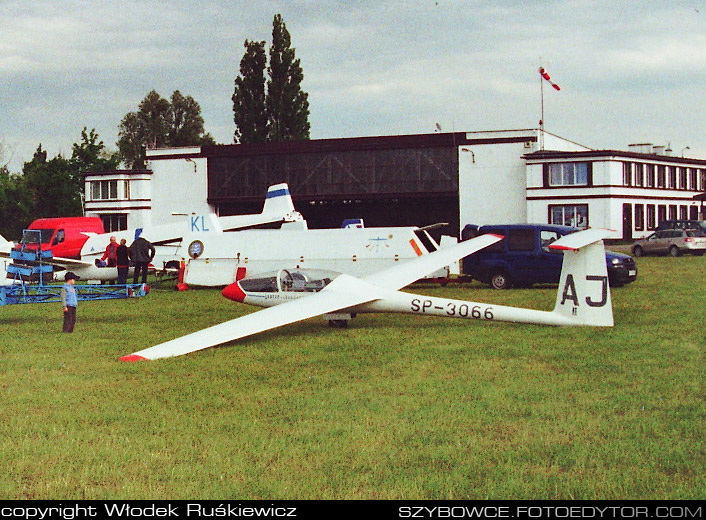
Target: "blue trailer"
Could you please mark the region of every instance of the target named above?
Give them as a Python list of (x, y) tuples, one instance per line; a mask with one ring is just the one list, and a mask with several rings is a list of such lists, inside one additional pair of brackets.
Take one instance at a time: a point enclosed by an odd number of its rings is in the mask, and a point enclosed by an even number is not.
[[(0, 305), (54, 302), (60, 302), (62, 285), (49, 283), (53, 277), (54, 266), (47, 262), (53, 257), (51, 251), (29, 248), (24, 246), (20, 249), (10, 251), (10, 257), (14, 263), (7, 266), (7, 278), (12, 282), (7, 285), (0, 286)], [(79, 301), (128, 298), (145, 296), (149, 291), (149, 286), (144, 284), (106, 285), (92, 285), (75, 285)]]

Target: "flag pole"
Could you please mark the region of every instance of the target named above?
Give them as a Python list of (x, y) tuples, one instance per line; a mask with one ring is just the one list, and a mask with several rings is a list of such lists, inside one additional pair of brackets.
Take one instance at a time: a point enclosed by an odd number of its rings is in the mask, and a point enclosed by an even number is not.
[(540, 139), (539, 145), (540, 151), (544, 151), (544, 107), (543, 84), (543, 78), (540, 72), (539, 80), (540, 82), (540, 88), (541, 110), (541, 115), (539, 123), (539, 132), (540, 130), (539, 141)]
[(551, 80), (551, 78), (544, 68), (545, 67), (540, 67), (538, 70), (540, 77), (541, 108), (540, 131), (540, 150), (544, 150), (544, 107), (543, 84), (543, 80), (546, 80), (557, 91), (561, 90), (559, 86)]

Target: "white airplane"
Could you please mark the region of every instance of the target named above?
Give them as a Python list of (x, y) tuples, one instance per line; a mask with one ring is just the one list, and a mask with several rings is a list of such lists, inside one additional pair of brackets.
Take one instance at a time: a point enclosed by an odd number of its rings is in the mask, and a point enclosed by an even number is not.
[(122, 361), (150, 360), (183, 355), (320, 315), (331, 321), (346, 320), (360, 313), (377, 312), (391, 312), (493, 321), (504, 321), (553, 325), (576, 325), (613, 326), (613, 318), (604, 249), (602, 240), (610, 235), (610, 230), (591, 229), (562, 237), (549, 247), (564, 251), (562, 272), (554, 311), (543, 311), (417, 295), (398, 290), (435, 270), (501, 240), (498, 235), (483, 235), (397, 265), (360, 279), (345, 274), (282, 270), (269, 276), (245, 278), (225, 288), (222, 294), (229, 299), (269, 308), (121, 357)]
[(84, 280), (108, 281), (117, 280), (117, 267), (99, 267), (96, 261), (101, 259), (112, 236), (116, 237), (118, 243), (124, 238), (129, 246), (138, 235), (143, 236), (153, 244), (157, 252), (153, 261), (153, 265), (163, 265), (176, 271), (182, 258), (179, 253), (183, 236), (202, 237), (213, 235), (221, 236), (224, 232), (255, 227), (267, 224), (286, 222), (299, 222), (303, 220), (302, 216), (295, 211), (287, 183), (269, 186), (262, 213), (221, 217), (213, 213), (205, 215), (190, 215), (181, 222), (164, 224), (135, 229), (100, 234), (85, 233), (89, 237), (81, 250), (81, 256), (79, 260), (56, 257), (46, 262), (58, 268), (72, 271)]
[(184, 237), (180, 255), (188, 260), (183, 280), (187, 285), (210, 286), (226, 286), (246, 275), (271, 271), (282, 267), (297, 268), (326, 269), (356, 276), (366, 276), (382, 269), (434, 251), (440, 247), (425, 228), (405, 227), (306, 229), (249, 230), (215, 236)]

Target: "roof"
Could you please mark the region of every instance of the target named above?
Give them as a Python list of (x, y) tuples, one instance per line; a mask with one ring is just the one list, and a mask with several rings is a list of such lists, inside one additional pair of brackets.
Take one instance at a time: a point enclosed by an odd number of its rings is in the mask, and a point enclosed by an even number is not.
[(478, 133), (457, 132), (365, 137), (318, 139), (309, 140), (235, 144), (202, 146), (200, 150), (193, 148), (187, 150), (177, 149), (164, 149), (149, 151), (147, 159), (151, 161), (189, 157), (193, 158), (204, 157), (211, 158), (268, 155), (277, 155), (318, 152), (328, 153), (333, 152), (396, 149), (449, 148), (467, 145), (537, 142), (536, 130), (516, 130)]
[(121, 176), (144, 175), (152, 175), (152, 170), (145, 169), (129, 170), (121, 170), (115, 169), (113, 170), (105, 170), (87, 171), (81, 172), (81, 175), (86, 176)]
[(526, 154), (522, 157), (529, 161), (538, 161), (565, 159), (584, 159), (595, 158), (599, 159), (620, 158), (651, 161), (655, 162), (674, 163), (697, 166), (706, 166), (706, 160), (665, 155), (657, 154), (650, 154), (617, 150), (598, 150), (571, 152), (567, 151), (547, 150), (544, 150)]

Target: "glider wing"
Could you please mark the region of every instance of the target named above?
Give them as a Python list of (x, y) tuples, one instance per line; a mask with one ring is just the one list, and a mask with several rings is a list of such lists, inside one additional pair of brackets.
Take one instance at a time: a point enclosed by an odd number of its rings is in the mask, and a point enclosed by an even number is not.
[(432, 253), (418, 257), (370, 275), (362, 279), (372, 284), (389, 289), (398, 290), (424, 277), (429, 274), (450, 264), (462, 258), (472, 254), (503, 239), (500, 235), (486, 234), (462, 242), (456, 245), (446, 248), (442, 248)]
[(173, 357), (207, 348), (320, 315), (375, 300), (383, 296), (375, 293), (375, 288), (361, 283), (356, 278), (346, 275), (340, 275), (323, 290), (317, 293), (240, 317), (143, 350), (121, 358), (122, 361), (152, 360), (167, 357)]

